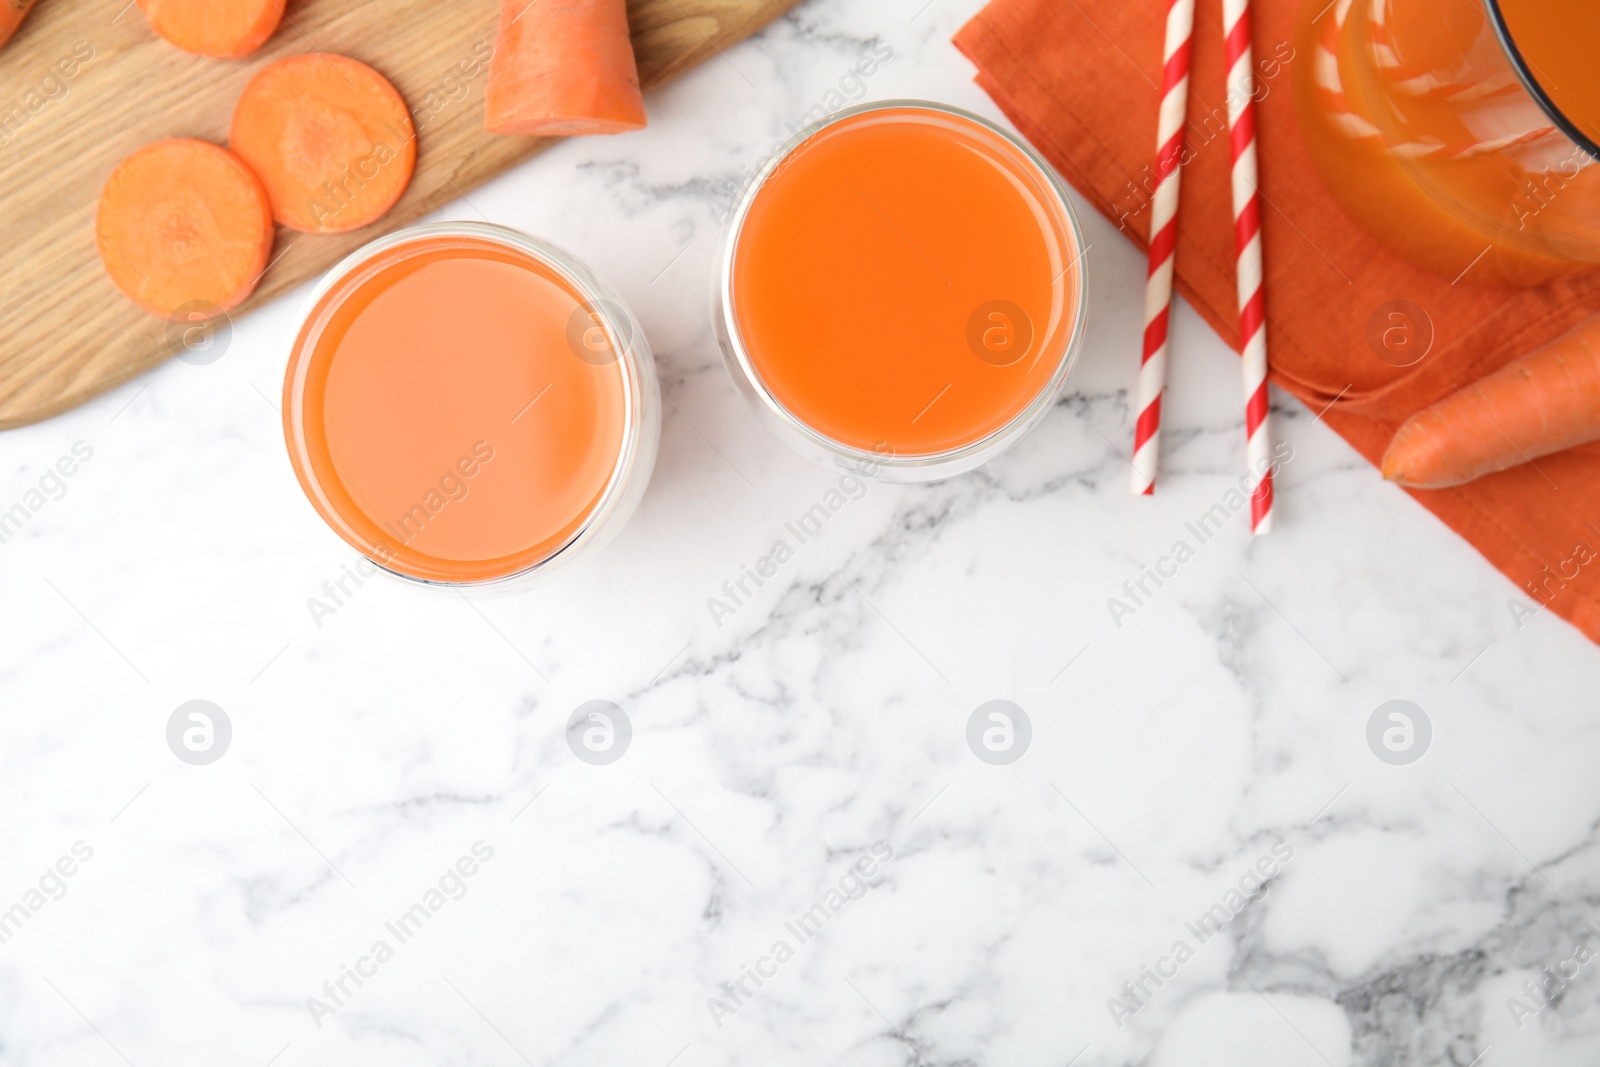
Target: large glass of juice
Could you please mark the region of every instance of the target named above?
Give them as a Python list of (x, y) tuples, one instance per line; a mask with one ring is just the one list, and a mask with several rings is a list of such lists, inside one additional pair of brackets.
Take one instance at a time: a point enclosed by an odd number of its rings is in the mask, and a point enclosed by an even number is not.
[(1429, 270), (1462, 283), (1531, 285), (1600, 266), (1600, 137), (1600, 4), (1590, 0), (1334, 0), (1303, 0), (1297, 33), (1296, 100), (1310, 155), (1336, 200), (1380, 242)]
[(661, 419), (654, 368), (646, 338), (620, 298), (586, 267), (561, 249), (505, 228), (449, 222), (403, 230), (370, 244), (337, 266), (316, 288), (292, 344), (284, 382), (283, 423), (292, 468), (312, 507), (338, 536), (382, 570), (426, 584), (483, 585), (533, 575), (595, 548), (619, 530), (642, 495), (655, 460)]
[(1079, 348), (1085, 315), (1081, 232), (1060, 179), (1028, 146), (998, 127), (960, 109), (926, 102), (895, 101), (847, 109), (797, 135), (758, 171), (731, 217), (714, 299), (717, 334), (734, 381), (764, 420), (803, 455), (893, 481), (929, 481), (970, 470), (1016, 442), (1052, 408)]

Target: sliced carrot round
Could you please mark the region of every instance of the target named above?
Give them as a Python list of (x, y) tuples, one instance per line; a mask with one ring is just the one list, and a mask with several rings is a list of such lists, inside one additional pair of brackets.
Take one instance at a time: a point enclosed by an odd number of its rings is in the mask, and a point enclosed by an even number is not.
[(0, 0), (0, 47), (8, 42), (20, 26), (37, 0)]
[(164, 39), (184, 51), (213, 58), (239, 58), (255, 52), (276, 30), (283, 16), (286, 0), (138, 0), (153, 30)]
[(387, 79), (364, 63), (338, 55), (315, 53), (284, 58), (265, 68), (247, 85), (235, 108), (229, 146), (256, 171), (266, 188), (277, 220), (290, 228), (311, 233), (339, 233), (359, 228), (380, 219), (404, 193), (414, 172), (416, 153), (414, 128), (405, 102)]
[(189, 304), (204, 313), (234, 308), (251, 293), (267, 265), (273, 239), (272, 213), (265, 188), (244, 162), (224, 148), (194, 139), (170, 139), (148, 144), (123, 160), (113, 171), (101, 194), (95, 224), (100, 255), (110, 279), (139, 306), (165, 318)]

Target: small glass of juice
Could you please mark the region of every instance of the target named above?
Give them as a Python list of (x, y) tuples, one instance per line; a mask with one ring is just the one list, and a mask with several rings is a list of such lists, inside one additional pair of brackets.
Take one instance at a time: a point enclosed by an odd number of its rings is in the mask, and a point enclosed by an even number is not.
[(747, 187), (730, 220), (714, 296), (715, 325), (729, 372), (758, 415), (807, 458), (898, 482), (926, 481), (963, 473), (993, 458), (1025, 435), (1052, 408), (1079, 350), (1085, 319), (1082, 235), (1062, 181), (1029, 146), (995, 125), (961, 109), (920, 101), (892, 101), (849, 108), (803, 131), (770, 158)]
[(656, 457), (661, 423), (660, 400), (649, 345), (623, 301), (581, 262), (552, 245), (502, 227), (446, 222), (402, 230), (367, 245), (334, 268), (314, 290), (292, 343), (284, 382), (283, 423), (291, 466), (312, 507), (336, 534), (381, 569), (415, 582), (455, 586), (495, 584), (544, 572), (604, 543), (619, 530), (642, 496)]

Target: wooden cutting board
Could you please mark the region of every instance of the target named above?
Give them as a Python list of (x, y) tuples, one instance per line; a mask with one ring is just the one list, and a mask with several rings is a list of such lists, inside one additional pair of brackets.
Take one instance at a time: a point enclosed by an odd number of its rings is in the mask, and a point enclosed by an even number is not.
[[(117, 162), (143, 144), (167, 136), (194, 136), (225, 145), (234, 101), (257, 69), (283, 55), (311, 51), (339, 52), (369, 63), (392, 80), (416, 113), (419, 159), (414, 181), (396, 208), (380, 222), (351, 234), (313, 237), (279, 228), (273, 262), (256, 293), (234, 318), (323, 271), (354, 249), (449, 202), (552, 143), (545, 139), (496, 137), (484, 130), (483, 97), (488, 68), (480, 61), (494, 41), (501, 0), (291, 0), (284, 24), (266, 47), (244, 61), (213, 60), (187, 55), (154, 36), (134, 0), (43, 0), (0, 56), (0, 415), (0, 430), (26, 424), (62, 412), (157, 365), (172, 354), (167, 323), (134, 307), (103, 275), (91, 226), (102, 184)], [(627, 0), (634, 44), (644, 87), (659, 85), (756, 31), (792, 7), (798, 0)]]

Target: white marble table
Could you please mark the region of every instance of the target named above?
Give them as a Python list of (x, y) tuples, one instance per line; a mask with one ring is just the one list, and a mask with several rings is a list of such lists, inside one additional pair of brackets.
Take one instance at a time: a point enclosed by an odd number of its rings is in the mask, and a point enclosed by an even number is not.
[[(1237, 517), (1118, 627), (1106, 606), (1237, 479), (1243, 444), (1235, 358), (1186, 308), (1178, 313), (1161, 492), (1134, 500), (1125, 487), (1143, 264), (1114, 228), (1085, 208), (1093, 297), (1087, 351), (1063, 401), (1036, 433), (990, 468), (937, 486), (869, 488), (732, 617), (713, 622), (706, 604), (836, 480), (769, 438), (725, 378), (707, 320), (717, 196), (878, 46), (895, 54), (856, 95), (932, 97), (996, 115), (948, 39), (978, 0), (809, 0), (784, 21), (651, 98), (648, 131), (561, 146), (440, 214), (515, 225), (570, 247), (614, 281), (646, 324), (670, 400), (659, 467), (638, 515), (604, 556), (530, 591), (464, 598), (371, 581), (316, 621), (307, 604), (354, 559), (316, 523), (289, 474), (274, 409), (294, 298), (239, 323), (226, 356), (207, 367), (173, 363), (60, 419), (0, 436), (0, 509), (44, 484), (51, 497), (0, 550), (0, 1064), (17, 1067), (515, 1064), (836, 1065), (1590, 1065), (1600, 1059), (1599, 982), (1582, 946), (1599, 946), (1600, 653), (1557, 617), (1514, 618), (1515, 588), (1288, 397), (1277, 397), (1275, 431), (1295, 449), (1279, 480), (1279, 532), (1255, 542)], [(566, 718), (592, 698), (620, 704), (635, 732), (621, 760), (590, 767), (567, 748)], [(1023, 759), (991, 767), (967, 747), (968, 717), (989, 699), (1015, 701), (1033, 725)], [(167, 746), (168, 717), (195, 698), (225, 709), (232, 742), (215, 763), (187, 766)], [(1433, 737), (1420, 761), (1392, 766), (1368, 749), (1368, 718), (1395, 698), (1424, 709)], [(1545, 966), (1577, 973), (1547, 1008), (1522, 988)], [(59, 484), (45, 472), (76, 445), (93, 453)]]

